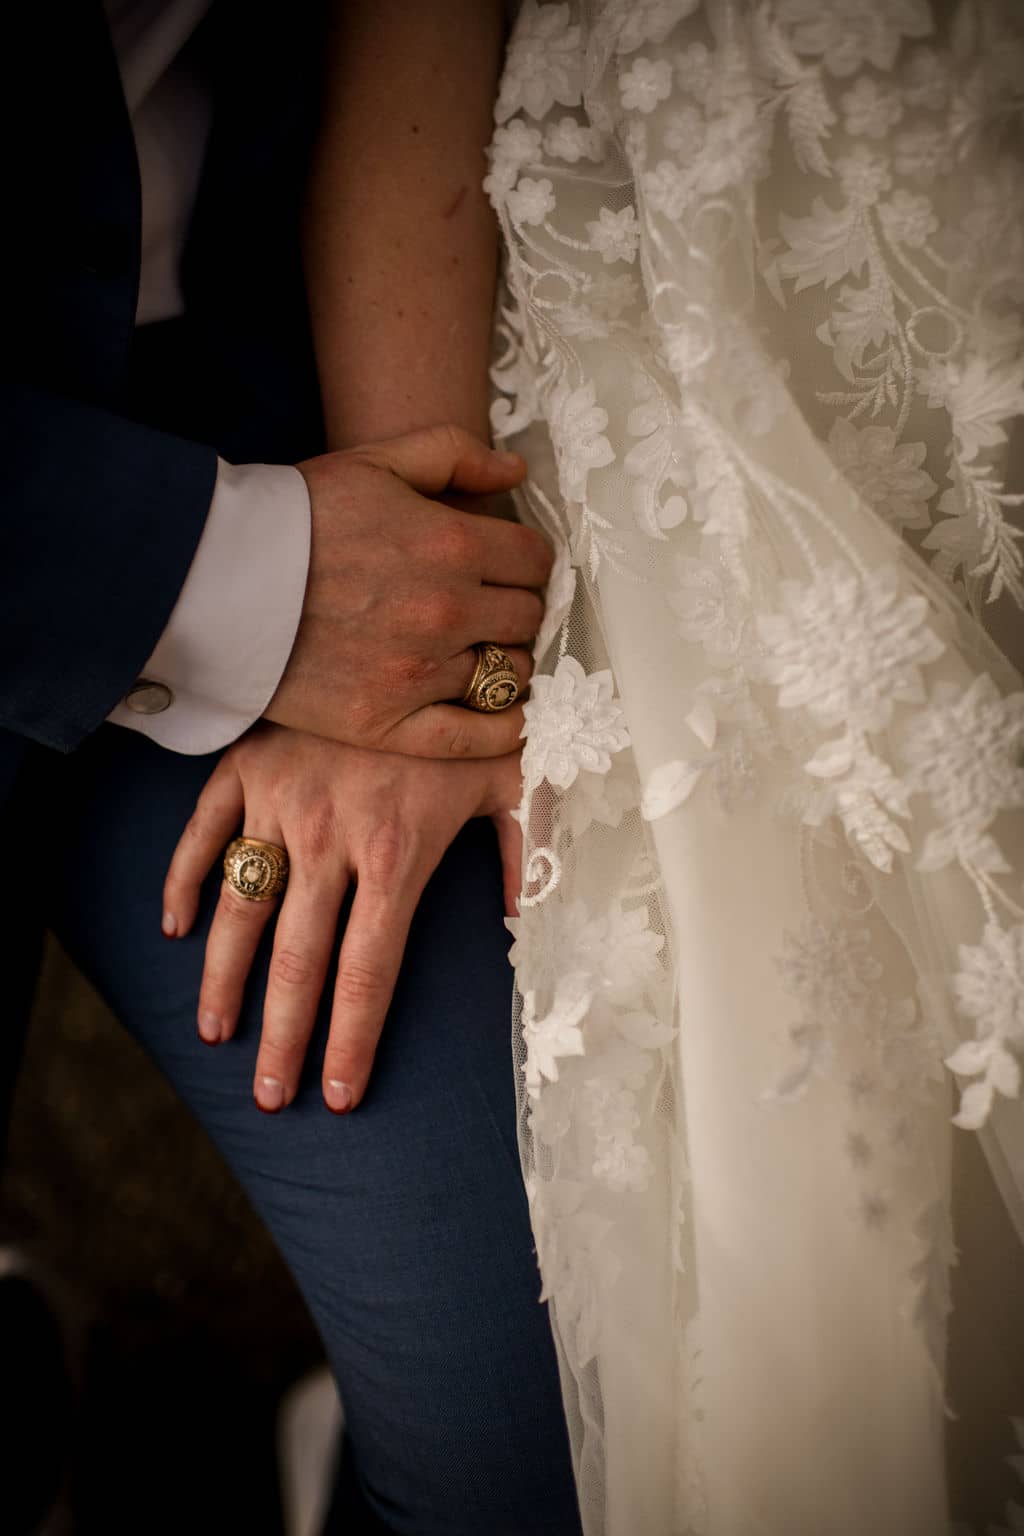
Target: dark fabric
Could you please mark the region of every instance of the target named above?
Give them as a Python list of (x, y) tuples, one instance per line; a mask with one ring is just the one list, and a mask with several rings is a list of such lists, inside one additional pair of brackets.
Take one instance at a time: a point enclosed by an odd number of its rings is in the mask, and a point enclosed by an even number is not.
[[(5, 20), (6, 112), (28, 101), (30, 117), (7, 116), (1, 152), (15, 231), (0, 248), (0, 281), (8, 312), (2, 372), (16, 412), (16, 480), (0, 452), (0, 716), (17, 734), (0, 735), (0, 791), (22, 770), (3, 807), (6, 823), (29, 834), (46, 918), (210, 1133), (279, 1242), (320, 1328), (346, 1403), (348, 1446), (337, 1530), (434, 1536), (577, 1536), (579, 1528), (552, 1341), (539, 1283), (515, 1143), (507, 960), (497, 856), (490, 827), (476, 824), (458, 839), (421, 904), (367, 1100), (354, 1115), (338, 1120), (323, 1107), (317, 1077), (327, 1019), (321, 1019), (300, 1099), (275, 1119), (258, 1113), (250, 1094), (270, 939), (261, 949), (238, 1039), (212, 1052), (199, 1042), (194, 1024), (204, 944), (218, 882), (211, 881), (197, 933), (173, 944), (159, 934), (161, 884), (169, 855), (214, 761), (164, 753), (139, 735), (98, 724), (144, 657), (174, 602), (208, 507), (210, 448), (235, 461), (295, 461), (320, 450), (322, 433), (301, 278), (299, 207), (318, 98), (320, 6), (217, 0), (193, 47), (213, 86), (214, 124), (184, 269), (187, 318), (132, 334), (138, 263), (138, 176), (100, 0), (49, 0), (15, 6)], [(93, 626), (83, 628), (83, 591), (94, 596)], [(25, 738), (78, 749), (66, 755), (25, 743)]]
[[(261, 423), (261, 458), (289, 463), (319, 451), (322, 435), (301, 268), (301, 202), (319, 100), (321, 6), (308, 0), (286, 12), (268, 0), (218, 0), (191, 45), (194, 67), (209, 76), (214, 121), (183, 271), (190, 332), (208, 387), (217, 384), (221, 405), (216, 422), (193, 410), (167, 410), (148, 419), (160, 432), (141, 430), (133, 409), (132, 359), (140, 245), (140, 191), (133, 139), (101, 0), (43, 0), (11, 7), (4, 17), (4, 88), (0, 93), (0, 183), (6, 216), (0, 263), (5, 336), (0, 371), (0, 725), (13, 734), (68, 751), (99, 725), (145, 662), (174, 605), (203, 528), (215, 479), (214, 444), (227, 459), (243, 459), (253, 417)], [(11, 738), (0, 734), (0, 756), (18, 751)]]
[(319, 1073), (329, 1009), (323, 1006), (300, 1097), (284, 1114), (266, 1118), (254, 1107), (251, 1089), (271, 937), (261, 947), (237, 1039), (211, 1050), (196, 1037), (195, 1012), (205, 936), (217, 894), (216, 878), (209, 882), (196, 935), (170, 944), (160, 934), (160, 885), (173, 845), (214, 760), (175, 757), (137, 736), (107, 726), (70, 760), (50, 759), (48, 796), (63, 805), (52, 916), (59, 937), (155, 1060), (212, 1137), (277, 1239), (321, 1331), (345, 1401), (351, 1466), (338, 1509), (338, 1532), (383, 1531), (436, 1536), (577, 1536), (578, 1523), (553, 1347), (540, 1288), (516, 1148), (510, 1039), (510, 986), (497, 851), (489, 823), (472, 823), (452, 846), (418, 911), (367, 1098), (350, 1117), (332, 1117), (320, 1098)]

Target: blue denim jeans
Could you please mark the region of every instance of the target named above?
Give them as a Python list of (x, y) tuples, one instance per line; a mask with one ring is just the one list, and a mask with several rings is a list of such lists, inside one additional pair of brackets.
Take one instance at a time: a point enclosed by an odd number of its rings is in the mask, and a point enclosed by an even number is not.
[(310, 1307), (337, 1378), (348, 1424), (340, 1529), (436, 1536), (577, 1536), (579, 1523), (550, 1328), (540, 1289), (515, 1141), (509, 1018), (511, 985), (496, 846), (488, 823), (471, 823), (452, 846), (420, 904), (365, 1102), (348, 1118), (331, 1116), (320, 1099), (319, 1064), (328, 1023), (322, 1008), (302, 1088), (293, 1106), (274, 1118), (257, 1111), (251, 1091), (271, 933), (259, 952), (237, 1038), (212, 1050), (198, 1040), (195, 1017), (205, 938), (219, 889), (216, 872), (207, 883), (198, 929), (187, 939), (168, 943), (160, 933), (162, 879), (173, 847), (215, 759), (177, 757), (128, 732), (107, 726), (73, 758), (52, 764), (60, 801), (59, 887), (49, 917), (60, 939), (158, 1065), (215, 1143), (271, 1230)]

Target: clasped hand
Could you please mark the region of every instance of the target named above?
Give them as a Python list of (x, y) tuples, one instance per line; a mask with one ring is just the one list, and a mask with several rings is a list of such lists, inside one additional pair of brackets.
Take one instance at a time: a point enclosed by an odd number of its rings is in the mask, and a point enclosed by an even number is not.
[(522, 725), (521, 707), (488, 717), (457, 706), (475, 671), (475, 643), (494, 641), (509, 652), (523, 688), (531, 670), (528, 647), (540, 626), (544, 606), (538, 593), (549, 577), (553, 553), (542, 536), (532, 529), (442, 502), (440, 496), (483, 497), (507, 491), (521, 480), (526, 467), (519, 456), (499, 454), (460, 428), (439, 425), (373, 445), (317, 457), (298, 466), (309, 486), (312, 515), (311, 557), (303, 610), (291, 657), (266, 716), (282, 724), (352, 745), (438, 758), (501, 756), (516, 749)]
[[(291, 871), (275, 932), (254, 1086), (257, 1103), (271, 1113), (288, 1105), (295, 1095), (331, 958), (341, 905), (352, 882), (356, 890), (340, 953), (322, 1078), (325, 1103), (340, 1113), (355, 1107), (364, 1094), (414, 912), (425, 885), (451, 842), (469, 818), (488, 815), (494, 818), (502, 854), (507, 910), (511, 913), (520, 884), (521, 832), (510, 812), (518, 802), (521, 786), (518, 757), (445, 763), (344, 746), (270, 725), (260, 725), (226, 752), (206, 785), (174, 854), (165, 883), (164, 906), (179, 937), (187, 934), (196, 917), (201, 884), (244, 818), (244, 833), (287, 847)], [(245, 984), (263, 931), (278, 901), (249, 902), (224, 884), (209, 934), (199, 1002), (199, 1030), (209, 1044), (229, 1040), (238, 1021)]]
[[(497, 826), (509, 913), (520, 886), (521, 835), (511, 812), (520, 799), (519, 744), (522, 708), (485, 716), (457, 706), (475, 668), (474, 643), (494, 640), (510, 652), (523, 687), (530, 677), (529, 645), (543, 617), (540, 589), (550, 573), (551, 551), (537, 533), (432, 498), (504, 492), (523, 478), (523, 460), (494, 452), (458, 427), (439, 427), (301, 464), (312, 506), (312, 548), (304, 607), (291, 659), (264, 722), (226, 752), (205, 787), (171, 861), (164, 892), (165, 932), (185, 936), (195, 921), (201, 885), (237, 831), (287, 848), (291, 865), (273, 943), (254, 1086), (259, 1107), (274, 1113), (295, 1097), (330, 963), (341, 907), (351, 883), (356, 890), (340, 953), (323, 1075), (324, 1099), (338, 1113), (356, 1107), (365, 1091), (414, 912), (427, 881), (455, 836), (470, 818), (489, 814)], [(279, 901), (251, 902), (224, 883), (207, 942), (198, 1013), (199, 1034), (210, 1044), (227, 1041), (236, 1029), (247, 979), (264, 929)]]

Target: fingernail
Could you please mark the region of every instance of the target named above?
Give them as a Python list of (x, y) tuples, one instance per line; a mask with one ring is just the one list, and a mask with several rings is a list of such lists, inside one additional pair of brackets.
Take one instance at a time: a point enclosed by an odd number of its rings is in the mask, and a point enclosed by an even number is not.
[(344, 1113), (351, 1108), (353, 1100), (353, 1094), (350, 1086), (339, 1080), (328, 1080), (324, 1087), (324, 1095), (328, 1108), (337, 1113)]
[(501, 463), (510, 467), (519, 467), (523, 462), (521, 455), (515, 452), (506, 450), (494, 450), (496, 457)]
[(212, 1044), (220, 1041), (222, 1032), (220, 1019), (216, 1014), (208, 1010), (201, 1010), (198, 1016), (198, 1030), (201, 1038), (207, 1043)]
[(255, 1096), (260, 1109), (270, 1113), (276, 1113), (284, 1106), (284, 1086), (282, 1082), (271, 1077), (262, 1077), (257, 1080), (255, 1091)]
[(161, 926), (163, 934), (170, 938), (176, 935), (178, 928), (177, 920), (174, 914), (166, 910), (163, 914)]

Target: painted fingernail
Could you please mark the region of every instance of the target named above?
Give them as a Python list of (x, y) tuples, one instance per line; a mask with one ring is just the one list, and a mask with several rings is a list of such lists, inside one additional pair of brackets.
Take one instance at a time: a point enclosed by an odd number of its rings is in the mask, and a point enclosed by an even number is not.
[(341, 1080), (327, 1080), (324, 1089), (324, 1095), (328, 1108), (337, 1113), (344, 1113), (352, 1107), (353, 1095), (351, 1088)]
[(284, 1085), (277, 1079), (270, 1077), (262, 1077), (257, 1080), (255, 1091), (256, 1100), (260, 1108), (266, 1112), (276, 1113), (284, 1106)]
[(222, 1035), (221, 1020), (217, 1015), (209, 1010), (201, 1010), (198, 1016), (198, 1031), (203, 1041), (209, 1044), (218, 1043)]
[(177, 920), (174, 914), (166, 910), (163, 914), (161, 926), (163, 934), (169, 938), (173, 937), (177, 934), (178, 928)]

